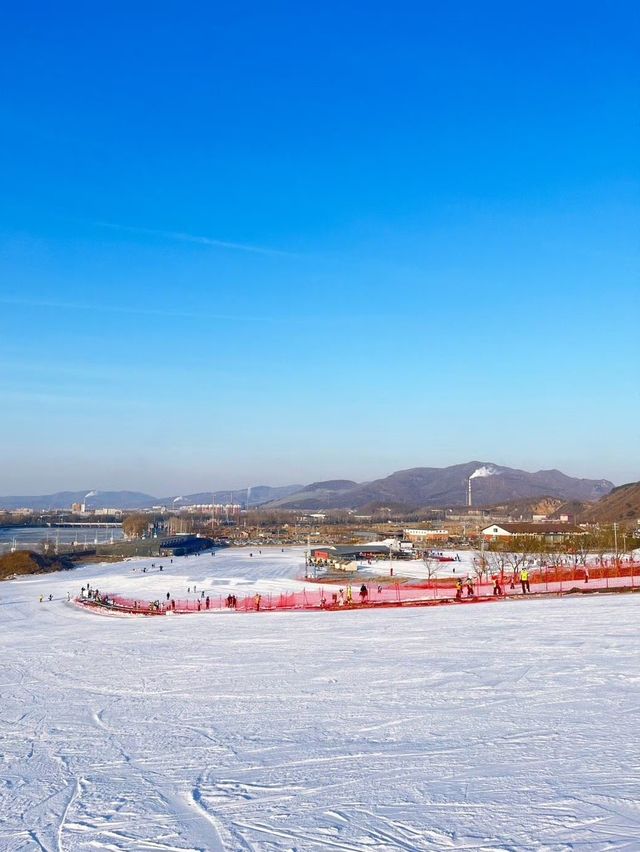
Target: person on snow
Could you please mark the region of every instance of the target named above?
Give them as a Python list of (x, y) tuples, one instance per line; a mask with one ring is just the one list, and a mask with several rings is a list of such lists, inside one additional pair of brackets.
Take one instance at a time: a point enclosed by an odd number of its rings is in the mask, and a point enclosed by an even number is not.
[(353, 594), (351, 585), (349, 584), (347, 587), (347, 591), (346, 595), (348, 604), (352, 604), (353, 598)]
[(363, 583), (360, 589), (360, 590), (359, 594), (361, 599), (361, 603), (364, 604), (366, 601), (368, 597), (368, 590), (365, 584)]
[(261, 595), (257, 592), (254, 599), (255, 601), (256, 611), (260, 610), (261, 599)]
[(472, 597), (474, 594), (473, 586), (472, 581), (470, 577), (467, 577), (465, 582), (466, 586), (467, 593), (467, 597)]
[(462, 581), (459, 577), (458, 579), (456, 579), (455, 587), (456, 591), (455, 599), (457, 600), (461, 600), (462, 599), (462, 595), (463, 585)]
[(499, 577), (495, 574), (492, 579), (493, 579), (493, 596), (503, 596), (503, 591), (500, 585)]
[(520, 574), (520, 580), (523, 594), (530, 593), (529, 572), (528, 568), (523, 568)]
[(205, 600), (205, 604), (207, 611), (210, 607), (210, 599), (208, 595)]

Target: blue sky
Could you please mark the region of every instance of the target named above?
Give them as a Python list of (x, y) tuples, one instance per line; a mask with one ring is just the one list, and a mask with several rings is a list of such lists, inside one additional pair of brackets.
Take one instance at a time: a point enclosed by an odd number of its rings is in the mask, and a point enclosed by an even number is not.
[(15, 5), (5, 13), (0, 41), (0, 400), (0, 493), (29, 493), (70, 488), (129, 488), (164, 494), (261, 483), (280, 484), (336, 477), (370, 479), (401, 468), (484, 460), (529, 469), (557, 467), (572, 475), (639, 480), (640, 364), (636, 345), (639, 299), (639, 9), (634, 3), (514, 3), (112, 4), (98, 8), (64, 2)]

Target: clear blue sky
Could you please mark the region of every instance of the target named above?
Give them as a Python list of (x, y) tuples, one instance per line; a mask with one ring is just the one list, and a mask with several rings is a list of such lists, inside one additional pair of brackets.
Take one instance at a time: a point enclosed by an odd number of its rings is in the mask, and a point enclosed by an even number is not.
[(339, 477), (368, 479), (410, 466), (451, 464), (478, 459), (529, 469), (557, 467), (572, 475), (638, 480), (640, 406), (639, 309), (640, 113), (639, 5), (632, 2), (337, 3), (28, 3), (6, 7), (0, 38), (0, 397), (0, 493), (36, 493), (67, 488), (132, 488), (160, 494)]

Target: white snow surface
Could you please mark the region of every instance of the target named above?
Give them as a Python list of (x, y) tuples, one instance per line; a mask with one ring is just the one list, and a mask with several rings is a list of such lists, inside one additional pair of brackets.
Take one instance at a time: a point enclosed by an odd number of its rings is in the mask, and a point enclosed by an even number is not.
[[(157, 617), (103, 617), (66, 602), (87, 580), (102, 590), (151, 597), (185, 592), (189, 584), (226, 593), (296, 589), (303, 550), (237, 550), (183, 559), (148, 560), (80, 568), (72, 572), (21, 578), (0, 584), (0, 850), (334, 850), (640, 850), (640, 690), (639, 595), (501, 601), (494, 604), (412, 609), (285, 613), (214, 613)], [(163, 572), (140, 573), (140, 565), (163, 561)], [(55, 600), (39, 604), (40, 593)]]

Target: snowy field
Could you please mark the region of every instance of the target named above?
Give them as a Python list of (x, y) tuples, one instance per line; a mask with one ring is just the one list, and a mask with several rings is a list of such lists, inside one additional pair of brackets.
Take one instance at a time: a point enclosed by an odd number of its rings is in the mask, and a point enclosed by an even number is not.
[[(156, 559), (82, 568), (70, 573), (24, 578), (0, 584), (0, 850), (266, 850), (640, 850), (640, 689), (639, 596), (633, 595), (506, 602), (480, 606), (306, 613), (216, 614), (156, 618), (99, 616), (66, 602), (86, 581), (107, 591), (151, 597), (196, 586), (224, 593), (294, 589), (303, 561), (301, 550), (238, 551), (163, 562), (163, 572), (139, 570)], [(40, 593), (55, 599), (39, 604)]]

